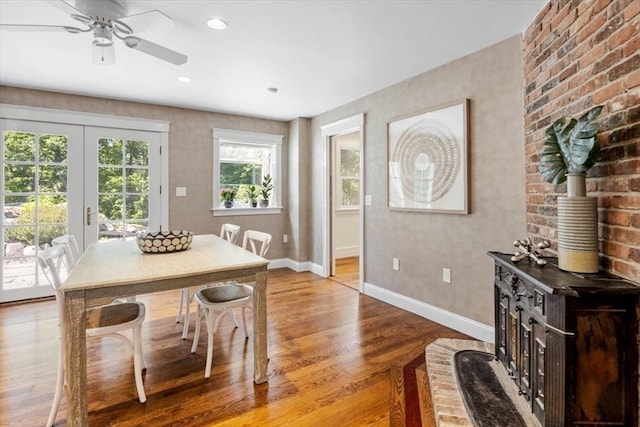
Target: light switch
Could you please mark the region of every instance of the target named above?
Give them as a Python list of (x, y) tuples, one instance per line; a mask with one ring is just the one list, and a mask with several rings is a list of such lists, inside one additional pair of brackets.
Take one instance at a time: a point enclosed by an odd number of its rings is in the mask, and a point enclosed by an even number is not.
[(185, 187), (176, 187), (176, 196), (179, 197), (186, 197), (187, 195), (187, 188)]
[(372, 195), (365, 195), (365, 205), (368, 206), (372, 206)]

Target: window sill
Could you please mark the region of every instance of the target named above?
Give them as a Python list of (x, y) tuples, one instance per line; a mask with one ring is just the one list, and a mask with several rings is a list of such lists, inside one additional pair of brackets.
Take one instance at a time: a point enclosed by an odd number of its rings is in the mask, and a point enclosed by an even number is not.
[(236, 216), (259, 215), (265, 215), (280, 214), (283, 208), (278, 206), (260, 207), (251, 207), (241, 206), (243, 207), (221, 208), (213, 208), (212, 210), (213, 216)]

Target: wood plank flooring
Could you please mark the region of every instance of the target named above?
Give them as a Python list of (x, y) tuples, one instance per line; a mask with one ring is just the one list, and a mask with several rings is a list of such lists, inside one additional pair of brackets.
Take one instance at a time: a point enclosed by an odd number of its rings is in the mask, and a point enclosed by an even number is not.
[(333, 280), (344, 285), (356, 290), (359, 290), (359, 256), (352, 257), (338, 258), (335, 263), (335, 274), (330, 278)]
[[(180, 340), (182, 325), (174, 323), (179, 293), (175, 291), (139, 296), (148, 308), (143, 329), (143, 337), (147, 370), (144, 378), (147, 402), (141, 405), (137, 399), (130, 355), (120, 341), (107, 338), (88, 340), (89, 423), (96, 426), (205, 426), (389, 426), (391, 382), (390, 370), (398, 360), (417, 354), (438, 337), (469, 338), (464, 335), (412, 314), (360, 294), (354, 290), (310, 273), (295, 273), (287, 269), (269, 271), (268, 302), (269, 383), (258, 385), (253, 384), (253, 359), (251, 339), (245, 341), (241, 328), (235, 330), (229, 317), (224, 318), (214, 338), (214, 358), (211, 378), (205, 380), (206, 336), (200, 342), (196, 354), (190, 354), (193, 323), (187, 340)], [(0, 306), (0, 426), (42, 426), (46, 421), (53, 396), (58, 345), (55, 301), (48, 301)], [(63, 396), (55, 426), (66, 425), (66, 400)]]

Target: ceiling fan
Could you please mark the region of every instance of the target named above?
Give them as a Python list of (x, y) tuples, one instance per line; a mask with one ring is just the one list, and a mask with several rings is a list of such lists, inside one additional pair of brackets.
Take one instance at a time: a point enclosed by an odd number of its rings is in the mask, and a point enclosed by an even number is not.
[(22, 31), (64, 31), (74, 34), (93, 32), (93, 60), (94, 64), (111, 64), (115, 63), (114, 37), (123, 41), (126, 46), (176, 65), (187, 63), (188, 56), (141, 38), (134, 34), (133, 28), (127, 22), (134, 21), (147, 27), (153, 27), (154, 23), (161, 25), (172, 19), (158, 10), (153, 10), (127, 16), (128, 11), (124, 2), (115, 0), (75, 0), (74, 5), (68, 0), (56, 0), (54, 4), (66, 10), (73, 19), (81, 23), (82, 27), (59, 25), (0, 24), (0, 29)]

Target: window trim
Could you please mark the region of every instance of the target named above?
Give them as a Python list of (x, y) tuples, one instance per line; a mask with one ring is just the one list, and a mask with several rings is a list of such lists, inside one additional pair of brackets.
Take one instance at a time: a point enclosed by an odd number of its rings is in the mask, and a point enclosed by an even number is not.
[[(212, 212), (214, 216), (250, 215), (269, 214), (277, 214), (281, 213), (282, 207), (282, 195), (281, 191), (282, 173), (282, 148), (283, 136), (281, 135), (252, 132), (218, 128), (213, 128), (213, 203)], [(271, 175), (273, 179), (274, 186), (271, 199), (272, 203), (267, 208), (259, 207), (253, 208), (246, 205), (235, 206), (231, 208), (225, 208), (221, 202), (217, 189), (220, 187), (220, 145), (223, 141), (237, 143), (252, 143), (262, 145), (270, 145), (274, 151), (275, 159)]]

